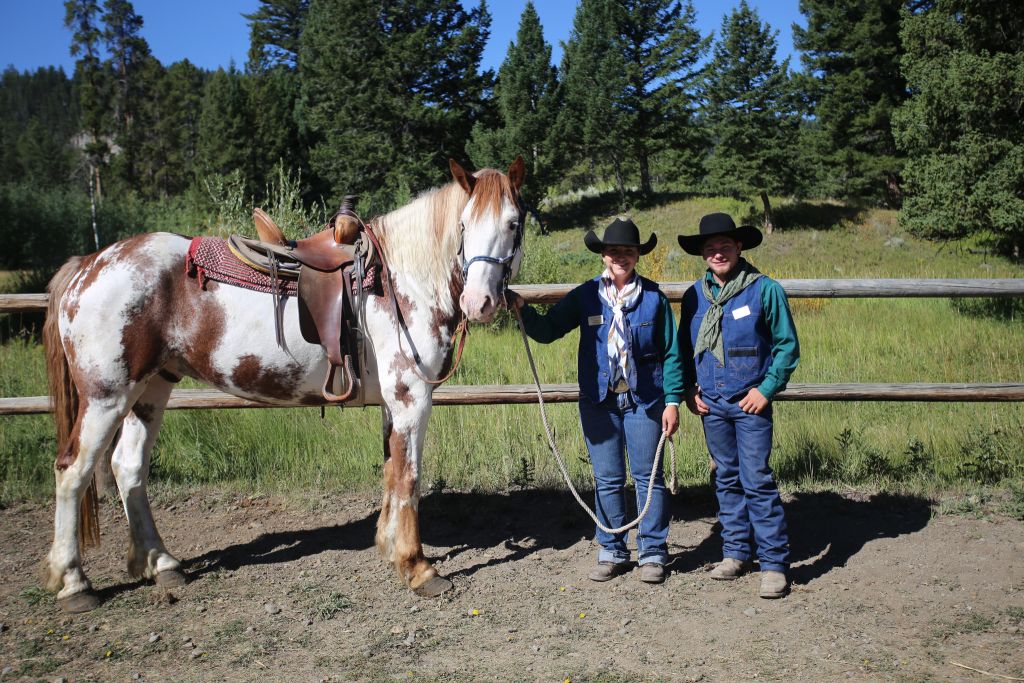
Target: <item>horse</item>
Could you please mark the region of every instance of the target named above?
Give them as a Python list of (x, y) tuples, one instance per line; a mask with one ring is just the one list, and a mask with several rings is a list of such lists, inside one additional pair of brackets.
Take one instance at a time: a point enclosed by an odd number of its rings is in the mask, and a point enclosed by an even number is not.
[[(100, 601), (82, 567), (82, 548), (99, 543), (92, 472), (121, 429), (110, 462), (130, 531), (126, 568), (131, 576), (169, 587), (187, 582), (181, 563), (164, 545), (153, 518), (147, 492), (150, 456), (173, 385), (185, 375), (234, 395), (271, 404), (325, 406), (323, 380), (329, 365), (324, 347), (307, 342), (301, 333), (295, 296), (274, 297), (283, 314), (275, 323), (271, 295), (210, 280), (203, 289), (183, 269), (190, 238), (171, 233), (149, 233), (127, 238), (90, 255), (72, 258), (53, 276), (43, 337), (58, 437), (53, 543), (46, 561), (46, 584), (64, 611), (81, 612), (96, 608)], [(504, 173), (490, 168), (471, 174), (451, 159), (452, 181), (371, 222), (390, 275), (381, 292), (367, 292), (359, 307), (368, 359), (359, 370), (363, 396), (345, 405), (381, 404), (384, 439), (383, 496), (375, 544), (411, 591), (432, 598), (453, 587), (423, 554), (418, 521), (421, 458), (436, 380), (448, 371), (456, 329), (463, 320), (488, 323), (504, 300), (504, 288), (518, 270), (522, 255), (523, 210), (519, 192), (526, 172), (519, 156)]]

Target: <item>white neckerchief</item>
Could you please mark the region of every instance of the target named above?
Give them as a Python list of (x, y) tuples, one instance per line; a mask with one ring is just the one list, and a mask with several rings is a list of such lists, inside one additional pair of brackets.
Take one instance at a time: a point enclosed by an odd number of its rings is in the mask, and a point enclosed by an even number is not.
[(599, 289), (599, 294), (602, 300), (612, 309), (614, 316), (608, 328), (607, 347), (608, 357), (612, 360), (615, 371), (610, 383), (613, 387), (619, 380), (628, 377), (628, 350), (623, 309), (632, 307), (637, 301), (641, 293), (640, 281), (635, 271), (632, 278), (621, 290), (617, 289), (609, 269), (606, 268), (601, 277), (601, 285)]

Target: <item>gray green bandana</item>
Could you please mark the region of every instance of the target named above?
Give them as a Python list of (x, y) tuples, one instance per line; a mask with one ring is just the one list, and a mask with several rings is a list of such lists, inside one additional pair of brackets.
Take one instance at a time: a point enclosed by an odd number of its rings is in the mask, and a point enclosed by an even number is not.
[(695, 358), (704, 350), (710, 350), (713, 356), (724, 365), (725, 361), (724, 345), (722, 337), (722, 322), (724, 310), (724, 304), (755, 282), (762, 274), (753, 266), (741, 258), (735, 269), (736, 275), (720, 289), (718, 295), (714, 298), (706, 275), (701, 279), (703, 294), (710, 304), (699, 328), (694, 349)]

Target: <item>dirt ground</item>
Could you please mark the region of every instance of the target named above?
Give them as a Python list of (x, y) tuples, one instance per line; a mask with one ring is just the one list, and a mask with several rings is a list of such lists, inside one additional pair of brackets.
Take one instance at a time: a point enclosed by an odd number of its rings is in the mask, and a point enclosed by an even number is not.
[(102, 511), (103, 547), (86, 555), (86, 568), (104, 604), (90, 613), (68, 616), (40, 589), (39, 566), (50, 542), (52, 506), (21, 504), (0, 511), (0, 679), (4, 681), (483, 681), (732, 681), (736, 680), (975, 681), (1024, 678), (1024, 523), (993, 513), (980, 516), (937, 515), (928, 499), (807, 492), (785, 498), (795, 558), (793, 592), (782, 601), (759, 600), (756, 574), (731, 583), (711, 581), (706, 572), (720, 552), (711, 498), (703, 489), (684, 492), (674, 500), (671, 536), (672, 574), (661, 587), (642, 584), (635, 571), (602, 585), (584, 578), (595, 556), (590, 523), (567, 493), (530, 491), (497, 495), (445, 492), (426, 496), (421, 505), (426, 551), (456, 588), (438, 599), (419, 599), (402, 587), (372, 546), (378, 502), (370, 493), (293, 498), (237, 496), (207, 490), (159, 497), (154, 512), (168, 546), (185, 564), (192, 582), (171, 592), (128, 579), (123, 564), (125, 525), (118, 504), (107, 500)]

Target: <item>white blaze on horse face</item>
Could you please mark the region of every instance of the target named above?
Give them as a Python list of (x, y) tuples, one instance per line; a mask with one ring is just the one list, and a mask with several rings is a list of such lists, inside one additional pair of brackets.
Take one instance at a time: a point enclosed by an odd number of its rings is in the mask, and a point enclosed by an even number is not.
[(510, 197), (503, 195), (500, 213), (496, 215), (487, 211), (474, 216), (474, 205), (477, 200), (475, 195), (469, 201), (462, 213), (463, 233), (463, 263), (469, 263), (475, 257), (485, 256), (503, 261), (513, 256), (508, 265), (483, 261), (476, 261), (471, 263), (465, 276), (464, 289), (460, 301), (460, 307), (469, 320), (475, 322), (488, 322), (493, 318), (504, 295), (502, 290), (506, 268), (510, 268), (510, 279), (517, 272), (521, 258), (521, 250), (514, 254), (520, 218), (518, 207)]

